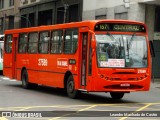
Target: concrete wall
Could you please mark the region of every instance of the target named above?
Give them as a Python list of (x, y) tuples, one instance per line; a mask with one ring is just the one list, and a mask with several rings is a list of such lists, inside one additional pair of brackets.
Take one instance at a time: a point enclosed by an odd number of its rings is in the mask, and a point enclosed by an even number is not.
[(4, 0), (4, 8), (2, 9), (0, 9), (0, 18), (4, 17), (5, 13), (7, 15), (13, 15), (14, 13), (14, 6), (9, 6), (9, 0)]
[(115, 6), (122, 5), (123, 4), (123, 0), (83, 0), (83, 6), (84, 4), (83, 9), (83, 11), (87, 11), (95, 9), (104, 8), (104, 7), (109, 8)]
[(108, 19), (114, 19), (114, 8), (111, 7), (121, 5), (123, 4), (123, 0), (83, 0), (83, 7), (82, 20), (94, 20), (96, 15), (99, 15), (96, 13), (101, 13), (96, 11), (101, 11), (101, 9), (106, 9), (105, 11), (107, 12), (105, 13)]
[(141, 4), (135, 3), (136, 4), (131, 4), (129, 9), (128, 10), (128, 18), (129, 20), (133, 20), (143, 22), (145, 22), (145, 4)]
[[(138, 21), (145, 22), (145, 4), (138, 4), (138, 0), (130, 0), (130, 8), (128, 8), (128, 9), (124, 7), (124, 3), (123, 0), (99, 0), (101, 1), (97, 0), (84, 0), (83, 5), (83, 11), (82, 20), (96, 19), (95, 18), (95, 17), (99, 12), (96, 11), (102, 11), (102, 9), (106, 9), (106, 13), (105, 13), (107, 17), (105, 18), (108, 19), (115, 19), (115, 14), (118, 13), (127, 13), (128, 17), (129, 20), (133, 20)], [(104, 15), (104, 12), (100, 12), (103, 13)]]
[[(32, 0), (18, 0), (20, 4), (20, 7), (27, 6), (28, 5), (34, 4), (39, 2), (43, 0), (33, 0), (33, 3)], [(17, 1), (17, 0), (16, 0)]]
[(153, 40), (154, 38), (154, 26), (155, 22), (154, 24), (155, 16), (155, 6), (153, 5), (146, 5), (146, 23), (149, 29), (148, 28), (149, 36), (149, 40)]
[[(98, 13), (101, 11), (101, 13), (106, 14), (106, 19), (115, 19), (115, 14), (120, 13), (127, 13), (128, 18), (129, 20), (133, 20), (143, 22), (147, 24), (149, 32), (149, 39), (152, 40), (154, 39), (154, 29), (155, 11), (155, 5), (148, 4), (148, 5), (143, 3), (139, 3), (139, 0), (130, 0), (130, 8), (128, 9), (124, 8), (124, 4), (123, 0), (100, 0), (103, 2), (99, 2), (99, 0), (89, 0), (84, 0), (83, 5), (83, 9), (82, 20), (86, 20), (95, 19), (95, 18), (97, 14)], [(106, 13), (103, 12), (105, 11)], [(98, 12), (96, 11), (100, 11)]]
[[(19, 12), (20, 2), (14, 2), (14, 17), (15, 15), (14, 22), (14, 26), (15, 28), (19, 28), (19, 24), (20, 16), (19, 18), (20, 14)], [(18, 0), (14, 0), (16, 1)]]

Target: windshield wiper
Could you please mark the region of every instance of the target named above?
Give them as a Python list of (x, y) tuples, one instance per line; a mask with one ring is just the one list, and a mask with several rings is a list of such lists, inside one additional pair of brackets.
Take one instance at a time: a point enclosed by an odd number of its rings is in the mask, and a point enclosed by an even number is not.
[(107, 31), (107, 35), (110, 36), (111, 39), (116, 42), (116, 40), (113, 35), (108, 32)]
[(131, 40), (130, 38), (129, 44), (127, 43), (129, 48), (129, 50), (134, 37), (136, 36), (136, 32), (135, 31), (132, 35)]
[(127, 54), (128, 52), (127, 56), (129, 60), (129, 55), (130, 51), (129, 50), (132, 43), (134, 36), (135, 38), (136, 32), (134, 32), (131, 37), (129, 41), (128, 38), (126, 42), (127, 42)]

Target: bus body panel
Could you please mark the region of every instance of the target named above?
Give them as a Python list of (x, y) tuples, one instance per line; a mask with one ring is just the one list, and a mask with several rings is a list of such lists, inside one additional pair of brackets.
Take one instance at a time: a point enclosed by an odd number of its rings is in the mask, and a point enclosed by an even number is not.
[[(28, 33), (32, 32), (37, 31), (37, 32), (46, 31), (46, 30), (50, 32), (54, 30), (58, 30), (60, 29), (64, 30), (74, 28), (78, 28), (78, 44), (77, 51), (73, 54), (50, 54), (52, 53), (44, 54), (39, 54), (38, 52), (35, 54), (31, 54), (27, 53), (23, 54), (16, 53), (16, 79), (21, 80), (23, 68), (27, 70), (28, 74), (29, 82), (34, 83), (55, 87), (61, 88), (65, 88), (65, 76), (67, 73), (71, 73), (74, 79), (75, 85), (75, 90), (84, 90), (90, 92), (111, 92), (115, 91), (120, 92), (143, 91), (148, 91), (150, 86), (151, 74), (151, 69), (150, 71), (151, 66), (150, 61), (149, 45), (147, 42), (148, 52), (148, 67), (143, 69), (145, 69), (147, 73), (138, 74), (137, 71), (141, 68), (136, 68), (126, 69), (126, 72), (124, 72), (119, 68), (106, 68), (102, 69), (97, 66), (97, 56), (96, 52), (92, 48), (92, 35), (95, 34), (94, 30), (94, 26), (98, 23), (102, 22), (117, 23), (138, 24), (146, 26), (139, 22), (120, 20), (115, 21), (113, 20), (104, 20), (100, 21), (91, 21), (75, 23), (71, 23), (62, 25), (58, 25), (44, 26), (32, 28), (28, 28), (13, 30), (9, 30), (4, 33), (7, 34), (12, 34)], [(86, 74), (86, 84), (82, 86), (82, 70), (83, 42), (82, 44), (83, 38), (83, 33), (87, 34), (87, 42), (86, 71), (85, 76)], [(12, 65), (13, 55), (4, 53), (4, 58), (5, 59), (4, 66), (4, 75), (8, 77), (13, 78), (13, 72)], [(92, 65), (91, 76), (88, 72), (90, 63), (89, 59), (90, 55), (92, 58)], [(73, 64), (68, 62), (71, 61), (77, 61)], [(132, 34), (127, 32), (123, 32), (123, 34)], [(147, 32), (142, 35), (147, 35), (148, 33)], [(16, 45), (17, 49), (18, 49), (18, 44)], [(134, 70), (135, 74), (132, 74)], [(115, 71), (120, 71), (116, 73)], [(122, 74), (117, 74), (120, 72)], [(147, 36), (146, 37), (148, 42)], [(89, 51), (92, 50), (92, 52)]]
[(4, 63), (3, 67), (4, 66), (6, 66), (2, 69), (4, 69), (3, 72), (3, 74), (7, 77), (11, 78), (12, 80), (13, 76), (12, 63), (12, 57), (13, 59), (12, 54), (4, 54), (4, 60), (5, 58)]

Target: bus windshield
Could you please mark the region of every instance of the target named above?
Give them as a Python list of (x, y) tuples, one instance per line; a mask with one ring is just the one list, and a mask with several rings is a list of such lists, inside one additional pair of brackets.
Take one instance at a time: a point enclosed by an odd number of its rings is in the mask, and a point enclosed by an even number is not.
[(117, 34), (112, 35), (109, 33), (107, 34), (96, 34), (97, 48), (97, 53), (98, 67), (102, 67), (117, 68), (144, 68), (148, 66), (147, 55), (147, 48), (146, 37), (144, 36), (139, 36), (135, 33), (131, 35), (127, 35)]

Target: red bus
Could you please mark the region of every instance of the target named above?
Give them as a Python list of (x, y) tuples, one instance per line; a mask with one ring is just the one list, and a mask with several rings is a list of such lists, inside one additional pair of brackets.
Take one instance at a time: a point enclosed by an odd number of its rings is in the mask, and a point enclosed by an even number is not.
[(42, 85), (66, 89), (68, 96), (72, 98), (77, 98), (80, 92), (110, 92), (111, 97), (115, 99), (120, 99), (127, 93), (138, 91), (148, 91), (150, 87), (151, 75), (151, 58), (146, 25), (140, 22), (124, 20), (95, 20), (91, 21), (86, 21), (71, 23), (27, 28), (8, 30), (5, 31), (4, 71), (4, 75), (12, 79), (17, 79), (18, 81), (22, 81), (23, 88), (29, 88), (38, 85)]

